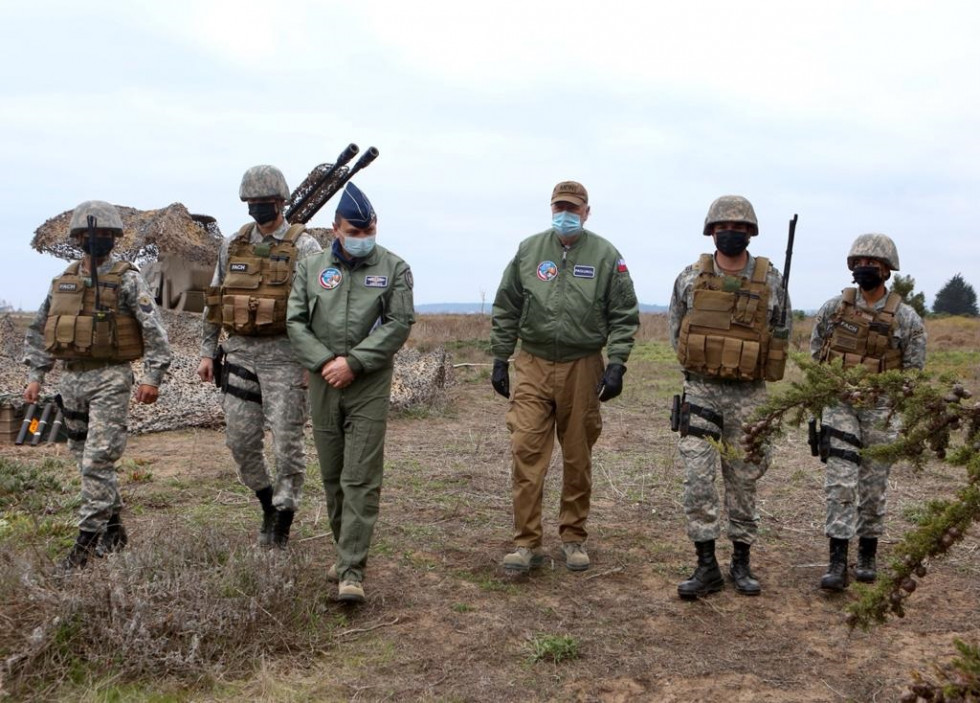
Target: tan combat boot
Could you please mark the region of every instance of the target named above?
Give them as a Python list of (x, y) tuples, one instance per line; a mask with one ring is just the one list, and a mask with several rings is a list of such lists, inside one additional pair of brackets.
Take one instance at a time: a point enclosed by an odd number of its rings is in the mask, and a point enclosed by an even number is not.
[(519, 574), (525, 574), (529, 572), (531, 568), (538, 568), (542, 565), (544, 558), (543, 550), (539, 547), (531, 548), (523, 547), (517, 547), (515, 551), (506, 555), (502, 561), (502, 566), (506, 571)]
[(353, 603), (363, 603), (365, 600), (365, 594), (361, 582), (350, 578), (346, 578), (338, 587), (338, 600), (342, 602)]
[(590, 566), (590, 559), (584, 547), (581, 543), (573, 542), (568, 542), (562, 544), (562, 550), (565, 557), (565, 564), (568, 569), (574, 571), (582, 571), (587, 570)]

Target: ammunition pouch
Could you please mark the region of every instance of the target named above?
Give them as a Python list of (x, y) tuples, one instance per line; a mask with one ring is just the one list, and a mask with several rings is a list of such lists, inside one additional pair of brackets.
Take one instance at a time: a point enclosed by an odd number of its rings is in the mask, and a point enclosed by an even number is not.
[(897, 324), (896, 314), (902, 298), (895, 292), (890, 292), (882, 309), (872, 313), (856, 306), (857, 292), (854, 287), (842, 290), (841, 302), (831, 318), (832, 332), (825, 340), (819, 360), (826, 363), (840, 358), (845, 369), (863, 365), (871, 374), (902, 368), (902, 349), (892, 348), (892, 336)]
[(229, 246), (227, 267), (224, 273), (222, 285), (209, 287), (206, 295), (207, 309), (206, 322), (221, 325), (230, 333), (246, 336), (269, 336), (286, 334), (286, 311), (296, 255), (295, 241), (306, 229), (301, 225), (294, 225), (289, 228), (282, 241), (274, 244), (250, 244), (251, 225), (245, 225)]
[(677, 357), (685, 370), (709, 377), (734, 380), (780, 380), (784, 374), (788, 345), (788, 334), (784, 331), (781, 337), (774, 334), (770, 324), (768, 306), (771, 295), (767, 277), (770, 266), (768, 259), (757, 256), (750, 278), (714, 274), (714, 258), (706, 253), (698, 261), (699, 274), (694, 284), (693, 303), (682, 322), (678, 340)]
[(835, 438), (860, 450), (863, 446), (862, 441), (854, 435), (823, 424), (819, 433), (819, 455), (822, 462), (826, 463), (829, 457), (836, 457), (859, 466), (861, 465), (861, 454), (857, 451), (831, 446), (831, 438)]
[(54, 358), (64, 360), (130, 361), (143, 356), (142, 330), (136, 317), (119, 312), (119, 292), (125, 272), (137, 269), (127, 262), (117, 262), (109, 272), (99, 278), (100, 308), (96, 309), (95, 290), (80, 273), (80, 265), (76, 262), (52, 282), (51, 303), (43, 332), (45, 350)]

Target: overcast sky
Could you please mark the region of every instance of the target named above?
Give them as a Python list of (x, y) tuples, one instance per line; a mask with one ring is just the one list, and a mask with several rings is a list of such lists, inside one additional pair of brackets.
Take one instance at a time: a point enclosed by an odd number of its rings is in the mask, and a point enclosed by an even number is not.
[[(898, 242), (902, 273), (912, 275), (930, 306), (938, 289), (958, 271), (975, 287), (980, 283), (980, 240), (974, 220), (980, 189), (980, 4), (973, 2), (573, 2), (254, 2), (250, 0), (86, 1), (4, 2), (0, 70), (0, 124), (4, 254), (0, 256), (0, 297), (23, 309), (35, 309), (64, 262), (29, 249), (34, 230), (49, 218), (91, 198), (148, 210), (180, 201), (192, 212), (213, 215), (227, 236), (249, 218), (237, 195), (241, 174), (254, 163), (276, 164), (294, 188), (318, 162), (332, 161), (348, 142), (379, 148), (381, 157), (355, 179), (379, 213), (379, 241), (412, 264), (417, 303), (491, 300), (505, 265), (522, 239), (550, 226), (550, 190), (560, 179), (580, 180), (590, 191), (589, 227), (617, 245), (629, 265), (642, 303), (667, 304), (675, 275), (709, 245), (701, 233), (707, 207), (716, 196), (737, 192), (753, 201), (762, 230), (749, 249), (783, 267), (788, 219), (800, 213), (790, 290), (795, 308), (814, 309), (850, 282), (844, 258), (856, 235), (883, 231)], [(337, 202), (332, 200), (311, 224), (327, 226)]]

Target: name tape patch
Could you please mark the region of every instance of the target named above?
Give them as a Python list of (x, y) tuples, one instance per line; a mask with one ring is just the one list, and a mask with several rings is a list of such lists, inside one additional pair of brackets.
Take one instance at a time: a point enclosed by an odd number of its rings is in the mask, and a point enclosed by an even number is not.
[(73, 282), (63, 282), (58, 284), (58, 291), (70, 292), (78, 291), (78, 284)]
[(239, 272), (243, 273), (248, 271), (248, 263), (231, 263), (228, 269), (232, 272)]
[(366, 287), (385, 288), (388, 286), (388, 277), (383, 275), (366, 275), (364, 279), (364, 284)]
[(595, 266), (579, 265), (575, 265), (572, 272), (574, 277), (595, 279)]

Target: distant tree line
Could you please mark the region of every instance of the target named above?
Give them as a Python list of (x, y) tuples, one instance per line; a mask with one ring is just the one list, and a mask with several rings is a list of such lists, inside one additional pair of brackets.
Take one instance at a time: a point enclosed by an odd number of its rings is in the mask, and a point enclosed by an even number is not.
[[(937, 292), (932, 308), (932, 313), (938, 315), (978, 316), (977, 297), (975, 290), (970, 284), (966, 282), (961, 274), (957, 273)], [(914, 308), (919, 315), (924, 317), (929, 313), (925, 304), (925, 296), (922, 292), (914, 293), (915, 279), (910, 276), (895, 275), (892, 284), (892, 289), (901, 295), (905, 303)]]

